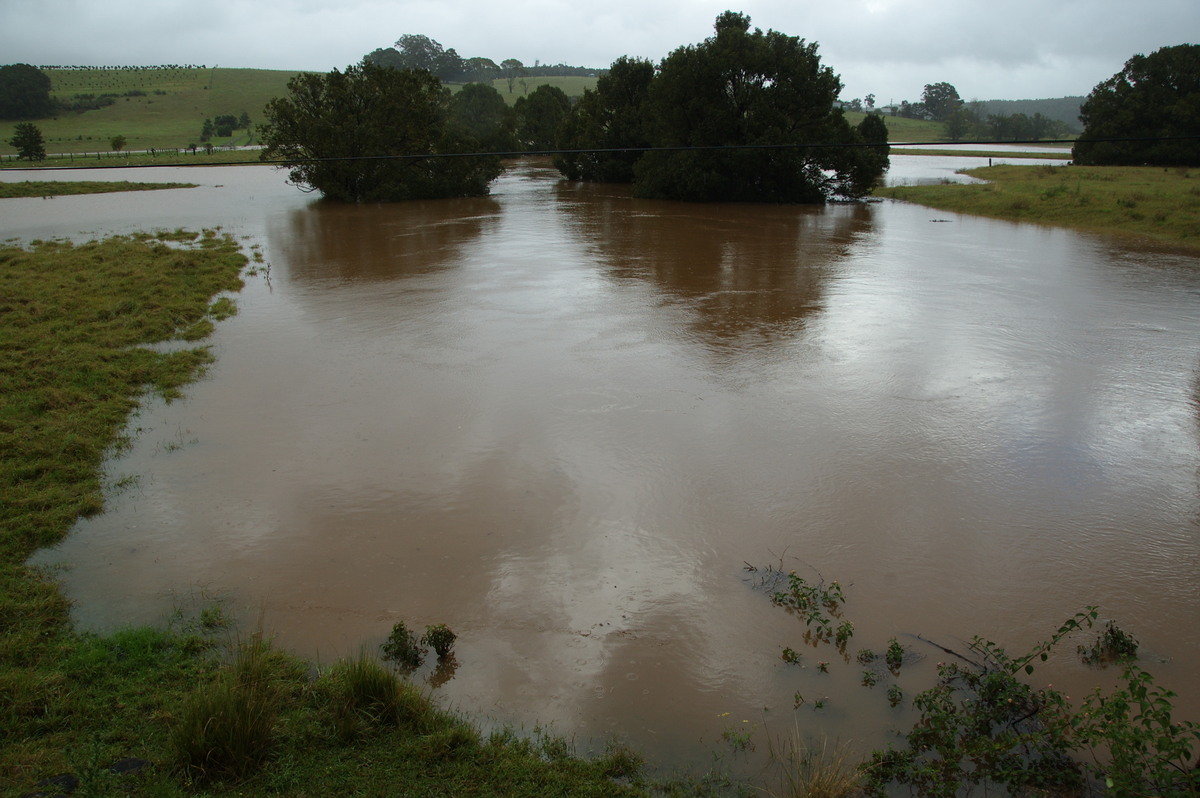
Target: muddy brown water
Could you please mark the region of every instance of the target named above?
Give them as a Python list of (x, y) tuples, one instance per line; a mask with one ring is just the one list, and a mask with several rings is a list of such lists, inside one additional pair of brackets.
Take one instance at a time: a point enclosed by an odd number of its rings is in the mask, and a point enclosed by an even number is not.
[[(1067, 231), (966, 217), (895, 202), (816, 208), (676, 204), (632, 200), (622, 188), (565, 184), (544, 164), (529, 160), (506, 171), (489, 198), (361, 207), (327, 205), (295, 190), (269, 167), (105, 173), (113, 179), (193, 180), (200, 189), (1, 202), (0, 234), (22, 240), (215, 225), (262, 249), (271, 271), (247, 278), (237, 316), (218, 325), (212, 370), (171, 406), (151, 401), (130, 423), (133, 448), (108, 464), (108, 508), (35, 562), (58, 566), (83, 628), (161, 621), (175, 609), (219, 598), (247, 627), (262, 626), (283, 646), (326, 663), (377, 645), (396, 622), (449, 624), (458, 634), (457, 667), (433, 694), (481, 723), (551, 728), (587, 751), (622, 738), (666, 768), (743, 762), (728, 739), (747, 731), (760, 756), (773, 735), (830, 736), (869, 750), (906, 719), (831, 649), (803, 645), (803, 623), (774, 607), (756, 583), (769, 565), (844, 584), (855, 651), (899, 638), (913, 653), (898, 681), (911, 695), (945, 656), (916, 635), (959, 649), (975, 633), (1022, 651), (1089, 603), (1139, 637), (1151, 671), (1178, 692), (1183, 716), (1199, 720), (1200, 596), (1200, 259)], [(1083, 691), (1116, 675), (1083, 667), (1075, 656), (1073, 638), (1033, 679)], [(935, 159), (897, 158), (896, 172), (918, 177)], [(807, 668), (784, 663), (783, 647), (802, 651)]]

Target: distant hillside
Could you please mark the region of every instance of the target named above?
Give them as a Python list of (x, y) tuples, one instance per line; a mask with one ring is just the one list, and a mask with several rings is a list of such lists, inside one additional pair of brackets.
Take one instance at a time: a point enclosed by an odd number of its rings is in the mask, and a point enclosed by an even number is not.
[[(149, 68), (122, 67), (44, 68), (44, 72), (51, 78), (51, 97), (76, 110), (61, 111), (53, 118), (33, 120), (43, 133), (48, 152), (83, 152), (108, 151), (113, 136), (125, 136), (127, 150), (182, 148), (199, 144), (204, 121), (220, 115), (247, 113), (253, 125), (263, 122), (266, 102), (286, 92), (286, 83), (298, 72), (267, 70), (171, 66)], [(11, 154), (14, 150), (7, 144), (14, 123), (0, 123), (0, 152)], [(236, 138), (213, 139), (213, 144), (246, 143), (250, 135), (238, 130)]]
[(969, 106), (981, 108), (981, 116), (986, 119), (988, 115), (1001, 116), (1010, 116), (1021, 113), (1030, 118), (1039, 113), (1044, 117), (1059, 121), (1066, 125), (1071, 133), (1078, 133), (1083, 130), (1079, 118), (1080, 107), (1086, 97), (1081, 96), (1072, 96), (1059, 98), (1032, 100), (994, 100), (971, 102)]
[[(43, 133), (48, 153), (83, 153), (109, 150), (113, 136), (125, 136), (127, 150), (178, 149), (203, 145), (200, 139), (204, 121), (222, 115), (239, 115), (245, 111), (254, 126), (264, 122), (264, 106), (273, 98), (287, 94), (287, 82), (299, 72), (270, 70), (186, 66), (42, 68), (51, 79), (51, 97), (75, 109), (61, 112), (52, 118), (33, 120)], [(596, 77), (551, 77), (526, 75), (514, 81), (511, 90), (506, 81), (497, 79), (493, 84), (509, 104), (543, 84), (557, 85), (569, 96), (581, 96), (585, 88), (595, 87)], [(9, 143), (15, 122), (0, 122), (0, 154), (11, 155), (16, 151)], [(211, 139), (214, 145), (255, 143), (251, 134), (239, 129), (233, 137)]]

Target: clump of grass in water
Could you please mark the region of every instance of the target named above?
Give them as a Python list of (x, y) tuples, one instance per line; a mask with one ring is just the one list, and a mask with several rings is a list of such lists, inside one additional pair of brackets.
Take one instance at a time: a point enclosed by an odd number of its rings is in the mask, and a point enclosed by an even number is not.
[(364, 652), (357, 657), (334, 666), (328, 674), (324, 687), (328, 694), (328, 702), (336, 733), (342, 739), (354, 738), (380, 725), (403, 727), (418, 732), (426, 731), (434, 725), (434, 709), (430, 701), (412, 684), (399, 678), (395, 673)]
[(767, 789), (766, 793), (773, 798), (848, 798), (862, 794), (864, 781), (861, 769), (848, 746), (840, 744), (831, 746), (826, 738), (817, 746), (805, 743), (797, 727), (781, 748), (773, 743), (770, 750), (771, 758), (780, 770), (779, 786), (775, 789)]
[(1110, 620), (1106, 624), (1104, 630), (1098, 635), (1094, 644), (1090, 646), (1079, 645), (1076, 650), (1085, 664), (1102, 664), (1115, 661), (1120, 662), (1131, 661), (1137, 659), (1139, 644), (1135, 638), (1120, 628), (1115, 622)]

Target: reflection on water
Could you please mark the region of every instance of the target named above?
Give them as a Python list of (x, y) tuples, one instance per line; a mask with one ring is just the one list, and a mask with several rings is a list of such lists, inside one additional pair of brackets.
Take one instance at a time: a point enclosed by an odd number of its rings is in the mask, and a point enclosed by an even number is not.
[(389, 280), (411, 273), (424, 273), (456, 262), (464, 245), (484, 233), (500, 213), (500, 205), (490, 197), (474, 198), (360, 206), (321, 202), (291, 212), (286, 220), (286, 232), (272, 232), (272, 239), (280, 242), (279, 254), (288, 264), (289, 273), (295, 280)]
[[(785, 734), (792, 728), (878, 746), (901, 718), (844, 663), (823, 676), (812, 665), (835, 654), (804, 648), (808, 669), (784, 664), (781, 648), (801, 648), (802, 625), (771, 605), (745, 566), (781, 565), (845, 584), (857, 650), (899, 637), (928, 659), (901, 675), (904, 690), (920, 689), (938, 655), (912, 635), (956, 646), (976, 633), (1020, 649), (1090, 603), (1140, 638), (1161, 680), (1180, 691), (1186, 718), (1200, 715), (1193, 676), (1200, 651), (1200, 459), (1197, 399), (1200, 368), (1200, 275), (1195, 258), (1126, 248), (1099, 237), (938, 213), (899, 203), (819, 208), (699, 206), (633, 200), (619, 187), (565, 185), (543, 162), (514, 166), (487, 199), (365, 207), (332, 206), (297, 196), (275, 172), (248, 167), (213, 186), (157, 197), (154, 219), (221, 224), (265, 248), (272, 280), (251, 279), (213, 341), (219, 361), (182, 403), (149, 406), (134, 421), (136, 446), (110, 465), (110, 476), (137, 475), (138, 481), (39, 562), (60, 563), (81, 624), (94, 628), (160, 619), (189, 590), (226, 597), (250, 624), (260, 620), (285, 645), (326, 660), (381, 642), (396, 621), (447, 624), (459, 634), (456, 671), (420, 673), (447, 703), (481, 719), (552, 726), (587, 746), (620, 735), (662, 761), (708, 766), (730, 722)], [(47, 226), (99, 230), (136, 225), (100, 201), (70, 205), (70, 217), (37, 218), (26, 203), (4, 218), (11, 235), (37, 238)], [(1037, 677), (1083, 690), (1097, 678), (1073, 659), (1074, 642)], [(795, 692), (829, 698), (823, 710), (793, 709)]]
[(755, 346), (755, 337), (767, 345), (796, 337), (805, 316), (820, 309), (821, 285), (830, 264), (848, 253), (856, 237), (870, 230), (871, 206), (855, 205), (829, 208), (777, 206), (688, 205), (654, 201), (631, 202), (629, 192), (622, 187), (564, 183), (557, 185), (558, 209), (569, 216), (572, 231), (615, 280), (650, 282), (661, 290), (664, 304), (687, 308), (694, 317), (687, 330), (717, 348), (740, 350)]

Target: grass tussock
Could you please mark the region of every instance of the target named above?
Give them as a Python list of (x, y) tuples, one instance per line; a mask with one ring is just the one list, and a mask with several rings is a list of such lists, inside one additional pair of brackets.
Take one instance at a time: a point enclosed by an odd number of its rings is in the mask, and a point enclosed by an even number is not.
[(183, 183), (137, 183), (126, 181), (23, 181), (19, 182), (0, 182), (0, 198), (52, 198), (58, 196), (152, 190), (179, 188), (194, 188), (197, 184)]
[(190, 780), (200, 783), (223, 779), (241, 779), (248, 775), (266, 759), (274, 744), (277, 724), (288, 692), (286, 660), (274, 655), (269, 645), (261, 640), (253, 640), (237, 647), (232, 663), (211, 681), (195, 690), (185, 701), (169, 737), (175, 760)]
[(917, 203), (949, 211), (1139, 237), (1191, 250), (1200, 250), (1200, 171), (1151, 167), (1103, 167), (1006, 165), (967, 170), (963, 173), (987, 180), (987, 184), (888, 187), (877, 191), (878, 195)]
[(771, 754), (781, 773), (777, 788), (766, 791), (773, 798), (853, 798), (864, 795), (864, 780), (860, 764), (846, 744), (831, 745), (825, 738), (818, 745), (806, 742), (799, 730), (795, 729), (789, 739), (780, 746), (773, 744)]

